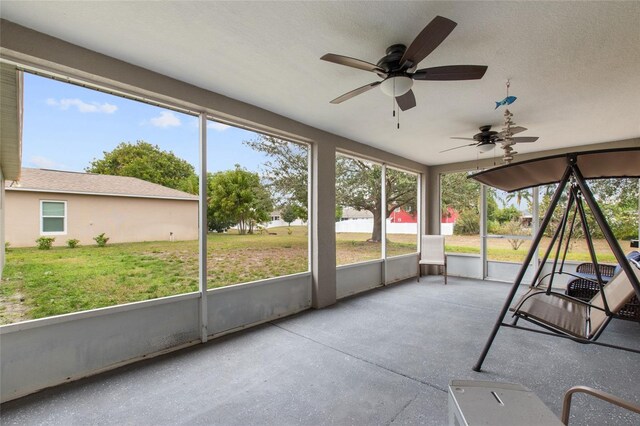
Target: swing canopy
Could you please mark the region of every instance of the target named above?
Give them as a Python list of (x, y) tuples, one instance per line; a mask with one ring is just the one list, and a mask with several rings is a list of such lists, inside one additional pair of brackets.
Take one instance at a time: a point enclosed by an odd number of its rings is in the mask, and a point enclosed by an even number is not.
[(470, 177), (482, 183), (501, 190), (509, 192), (560, 182), (562, 179), (567, 166), (567, 155), (574, 157), (582, 174), (585, 179), (640, 177), (640, 147), (635, 148), (628, 148), (580, 152), (559, 155), (524, 161), (494, 168), (471, 175)]

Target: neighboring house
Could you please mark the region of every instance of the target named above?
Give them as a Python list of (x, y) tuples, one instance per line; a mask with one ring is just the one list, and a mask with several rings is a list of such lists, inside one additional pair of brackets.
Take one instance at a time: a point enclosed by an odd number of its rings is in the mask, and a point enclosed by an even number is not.
[(441, 219), (441, 226), (440, 231), (441, 235), (453, 235), (453, 231), (455, 223), (459, 215), (459, 214), (453, 207), (449, 206), (442, 212)]
[[(265, 224), (265, 228), (281, 227), (285, 227), (290, 225), (282, 219), (280, 210), (276, 210), (270, 213), (270, 221)], [(291, 226), (305, 226), (306, 222), (298, 218), (291, 222)]]
[(522, 226), (526, 227), (530, 227), (532, 226), (533, 216), (529, 213), (523, 213), (520, 218), (520, 222)]
[(6, 239), (13, 247), (36, 246), (35, 240), (41, 236), (56, 237), (54, 245), (64, 245), (68, 239), (79, 239), (81, 245), (95, 244), (93, 238), (104, 232), (111, 243), (169, 240), (196, 240), (198, 236), (198, 197), (187, 193), (131, 177), (116, 176), (51, 170), (23, 168), (19, 181), (5, 181), (5, 223)]
[(453, 207), (449, 206), (446, 208), (446, 212), (442, 212), (441, 224), (442, 223), (449, 223), (454, 224), (458, 218), (459, 214)]
[[(340, 233), (372, 233), (374, 226), (374, 216), (370, 211), (364, 210), (358, 210), (351, 207), (344, 207), (342, 216), (340, 221), (336, 222), (335, 227), (335, 232)], [(417, 234), (417, 221), (408, 213), (399, 208), (386, 219), (386, 230), (387, 234)]]
[(342, 214), (341, 221), (353, 220), (366, 219), (373, 219), (373, 213), (367, 210), (358, 210), (351, 207), (344, 207)]
[(417, 223), (417, 217), (415, 213), (413, 214), (406, 211), (401, 208), (396, 208), (389, 217), (391, 223)]

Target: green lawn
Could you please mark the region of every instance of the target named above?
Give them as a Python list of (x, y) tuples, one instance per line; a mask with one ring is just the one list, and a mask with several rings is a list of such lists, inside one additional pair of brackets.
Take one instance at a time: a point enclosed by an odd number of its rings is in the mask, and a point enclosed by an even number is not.
[[(34, 248), (10, 248), (7, 253), (6, 264), (0, 289), (0, 324), (4, 324), (31, 319), (196, 291), (198, 287), (198, 241), (185, 241), (173, 242), (161, 241), (123, 244), (109, 244), (102, 249), (92, 245), (75, 248), (57, 247), (50, 250), (38, 250)], [(292, 227), (292, 234), (285, 228), (270, 229), (271, 234), (242, 235), (232, 234), (210, 234), (208, 238), (208, 287), (213, 288), (301, 272), (308, 271), (308, 254), (307, 231), (305, 227)], [(355, 234), (349, 239), (338, 239), (337, 262), (341, 264), (380, 258), (380, 244), (367, 242), (364, 235)], [(394, 242), (389, 244), (389, 254), (394, 255), (415, 251), (415, 243)]]
[[(4, 274), (0, 288), (0, 324), (4, 324), (31, 319), (196, 291), (198, 287), (198, 241), (161, 242), (110, 244), (103, 248), (92, 245), (70, 249), (63, 246), (44, 251), (33, 248), (10, 248), (7, 254)], [(308, 271), (308, 240), (306, 227), (292, 227), (292, 234), (285, 228), (270, 229), (270, 234), (254, 235), (210, 234), (208, 238), (208, 287), (212, 288), (301, 272)], [(340, 265), (381, 258), (381, 244), (367, 241), (369, 234), (336, 234), (337, 247), (336, 262)], [(498, 240), (489, 249), (489, 259), (520, 262), (526, 254), (526, 245), (514, 252), (506, 241)], [(416, 252), (416, 237), (412, 235), (393, 235), (387, 243), (388, 256)], [(447, 252), (479, 253), (478, 237), (447, 237)], [(577, 245), (568, 256), (571, 260), (588, 260), (586, 248)], [(603, 256), (601, 261), (614, 262), (613, 256)], [(597, 242), (599, 248), (603, 242)]]
[[(513, 250), (506, 239), (489, 239), (487, 250), (487, 256), (489, 260), (518, 262), (523, 261), (530, 247), (530, 241), (526, 241), (518, 250)], [(449, 253), (455, 253), (480, 254), (480, 240), (479, 236), (467, 236), (453, 235), (445, 237), (445, 250)], [(586, 242), (581, 239), (572, 243), (570, 250), (567, 254), (567, 260), (585, 262), (589, 262), (590, 258)], [(616, 264), (617, 263), (605, 240), (594, 240), (594, 247), (597, 254), (599, 262)], [(539, 253), (541, 257), (550, 242), (550, 238), (545, 238), (541, 241)], [(631, 250), (629, 241), (621, 240), (618, 242), (625, 253)], [(553, 251), (551, 258), (555, 256), (555, 251)]]

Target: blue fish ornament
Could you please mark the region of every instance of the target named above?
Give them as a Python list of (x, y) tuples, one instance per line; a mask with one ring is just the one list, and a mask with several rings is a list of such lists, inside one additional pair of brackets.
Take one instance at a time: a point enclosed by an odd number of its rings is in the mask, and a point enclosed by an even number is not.
[(518, 98), (514, 96), (507, 96), (507, 97), (500, 101), (501, 102), (496, 102), (496, 106), (495, 109), (496, 109), (501, 106), (506, 105), (510, 105)]

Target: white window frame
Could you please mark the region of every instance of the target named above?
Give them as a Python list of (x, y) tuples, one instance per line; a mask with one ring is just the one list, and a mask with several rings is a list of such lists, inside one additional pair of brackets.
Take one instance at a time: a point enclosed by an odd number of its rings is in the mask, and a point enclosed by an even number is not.
[[(40, 235), (67, 235), (67, 218), (68, 214), (67, 205), (67, 201), (63, 200), (40, 200), (40, 213), (39, 217), (40, 225)], [(45, 202), (56, 203), (63, 203), (64, 207), (64, 216), (62, 216), (64, 229), (62, 232), (44, 232), (44, 226), (43, 205)], [(58, 218), (61, 216), (46, 216), (49, 218)]]
[[(385, 165), (385, 169), (393, 169), (400, 172), (415, 176), (416, 178), (416, 209), (415, 214), (417, 219), (416, 224), (417, 228), (416, 233), (416, 251), (412, 253), (421, 253), (421, 238), (422, 220), (420, 208), (421, 204), (421, 181), (422, 177), (421, 173), (416, 172), (398, 167)], [(385, 253), (386, 254), (386, 218), (383, 220), (385, 223), (384, 230), (384, 237)], [(384, 178), (381, 182), (383, 187), (386, 188), (386, 170), (385, 171)], [(389, 256), (389, 258), (393, 258), (406, 255), (407, 254), (399, 254), (401, 255)], [(385, 193), (383, 204), (387, 202)], [(394, 211), (399, 211), (399, 208), (395, 208)], [(385, 254), (385, 258), (388, 258)]]

